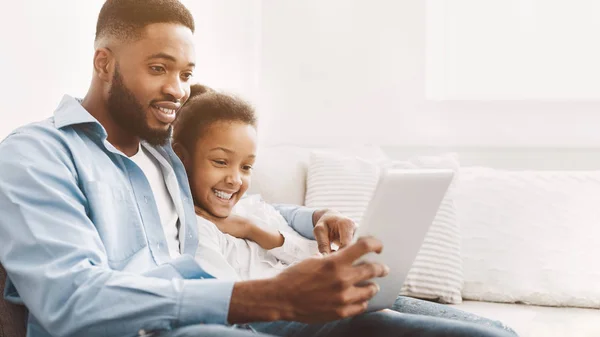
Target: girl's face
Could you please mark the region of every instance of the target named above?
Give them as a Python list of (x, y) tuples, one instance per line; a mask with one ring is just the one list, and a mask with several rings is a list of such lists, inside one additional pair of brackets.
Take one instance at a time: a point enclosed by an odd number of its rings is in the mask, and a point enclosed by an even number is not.
[(229, 216), (233, 207), (247, 190), (250, 184), (252, 167), (255, 160), (257, 144), (257, 136), (256, 129), (251, 125), (240, 122), (219, 121), (212, 124), (198, 140), (192, 158), (192, 163), (191, 173), (189, 177), (191, 189), (197, 206), (214, 217), (224, 218)]

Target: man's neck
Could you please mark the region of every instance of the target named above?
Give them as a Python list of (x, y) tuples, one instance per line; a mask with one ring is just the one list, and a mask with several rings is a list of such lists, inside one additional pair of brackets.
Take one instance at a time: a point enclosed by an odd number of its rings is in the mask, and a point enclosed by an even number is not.
[(101, 96), (94, 93), (91, 87), (87, 94), (82, 100), (81, 105), (103, 126), (107, 133), (107, 140), (116, 148), (129, 157), (135, 155), (138, 151), (140, 142), (140, 138), (132, 135), (118, 125), (110, 115), (105, 101)]

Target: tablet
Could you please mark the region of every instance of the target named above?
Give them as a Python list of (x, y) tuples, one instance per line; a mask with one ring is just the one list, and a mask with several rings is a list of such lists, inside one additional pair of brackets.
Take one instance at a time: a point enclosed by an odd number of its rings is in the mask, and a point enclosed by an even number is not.
[(428, 170), (413, 169), (407, 170), (390, 169), (382, 171), (377, 185), (367, 209), (355, 233), (355, 239), (362, 236), (372, 236), (383, 242), (383, 249), (381, 254), (370, 253), (360, 258), (356, 263), (360, 263), (365, 261), (383, 263), (391, 269), (386, 277), (371, 280), (379, 285), (380, 290), (369, 302), (367, 311), (373, 311), (391, 307), (399, 294), (407, 276), (451, 182), (454, 174), (453, 170)]

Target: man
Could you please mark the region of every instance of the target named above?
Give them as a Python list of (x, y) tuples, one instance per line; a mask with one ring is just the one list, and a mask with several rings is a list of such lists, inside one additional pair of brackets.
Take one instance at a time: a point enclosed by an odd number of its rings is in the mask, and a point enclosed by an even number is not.
[(501, 336), (501, 332), (459, 323), (388, 312), (362, 314), (368, 301), (378, 290), (376, 285), (362, 282), (386, 274), (387, 267), (376, 264), (352, 265), (361, 255), (382, 250), (380, 242), (370, 237), (348, 246), (354, 228), (352, 222), (336, 213), (295, 207), (279, 207), (286, 219), (296, 230), (309, 236), (314, 222), (314, 232), (323, 251), (331, 240), (340, 242), (344, 250), (300, 263), (272, 279), (232, 283), (211, 278), (193, 259), (198, 240), (192, 198), (183, 167), (170, 147), (169, 138), (172, 123), (178, 110), (188, 97), (195, 58), (192, 38), (194, 23), (191, 14), (176, 0), (108, 0), (101, 10), (97, 25), (92, 83), (84, 100), (65, 96), (52, 118), (17, 129), (0, 144), (0, 259), (9, 277), (4, 297), (29, 308), (28, 336), (131, 336), (135, 335), (170, 336), (243, 336), (255, 334), (242, 326), (228, 325), (252, 322), (274, 322), (254, 325), (261, 332), (274, 335), (323, 336), (347, 336), (355, 333), (370, 336), (410, 335), (431, 336)]

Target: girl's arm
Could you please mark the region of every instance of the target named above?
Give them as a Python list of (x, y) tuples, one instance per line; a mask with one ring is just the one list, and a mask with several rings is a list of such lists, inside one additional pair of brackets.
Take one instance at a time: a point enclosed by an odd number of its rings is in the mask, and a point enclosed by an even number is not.
[(265, 250), (269, 250), (284, 245), (285, 237), (277, 230), (269, 227), (265, 228), (259, 226), (254, 223), (249, 219), (243, 219), (248, 222), (248, 230), (247, 239), (255, 242)]

